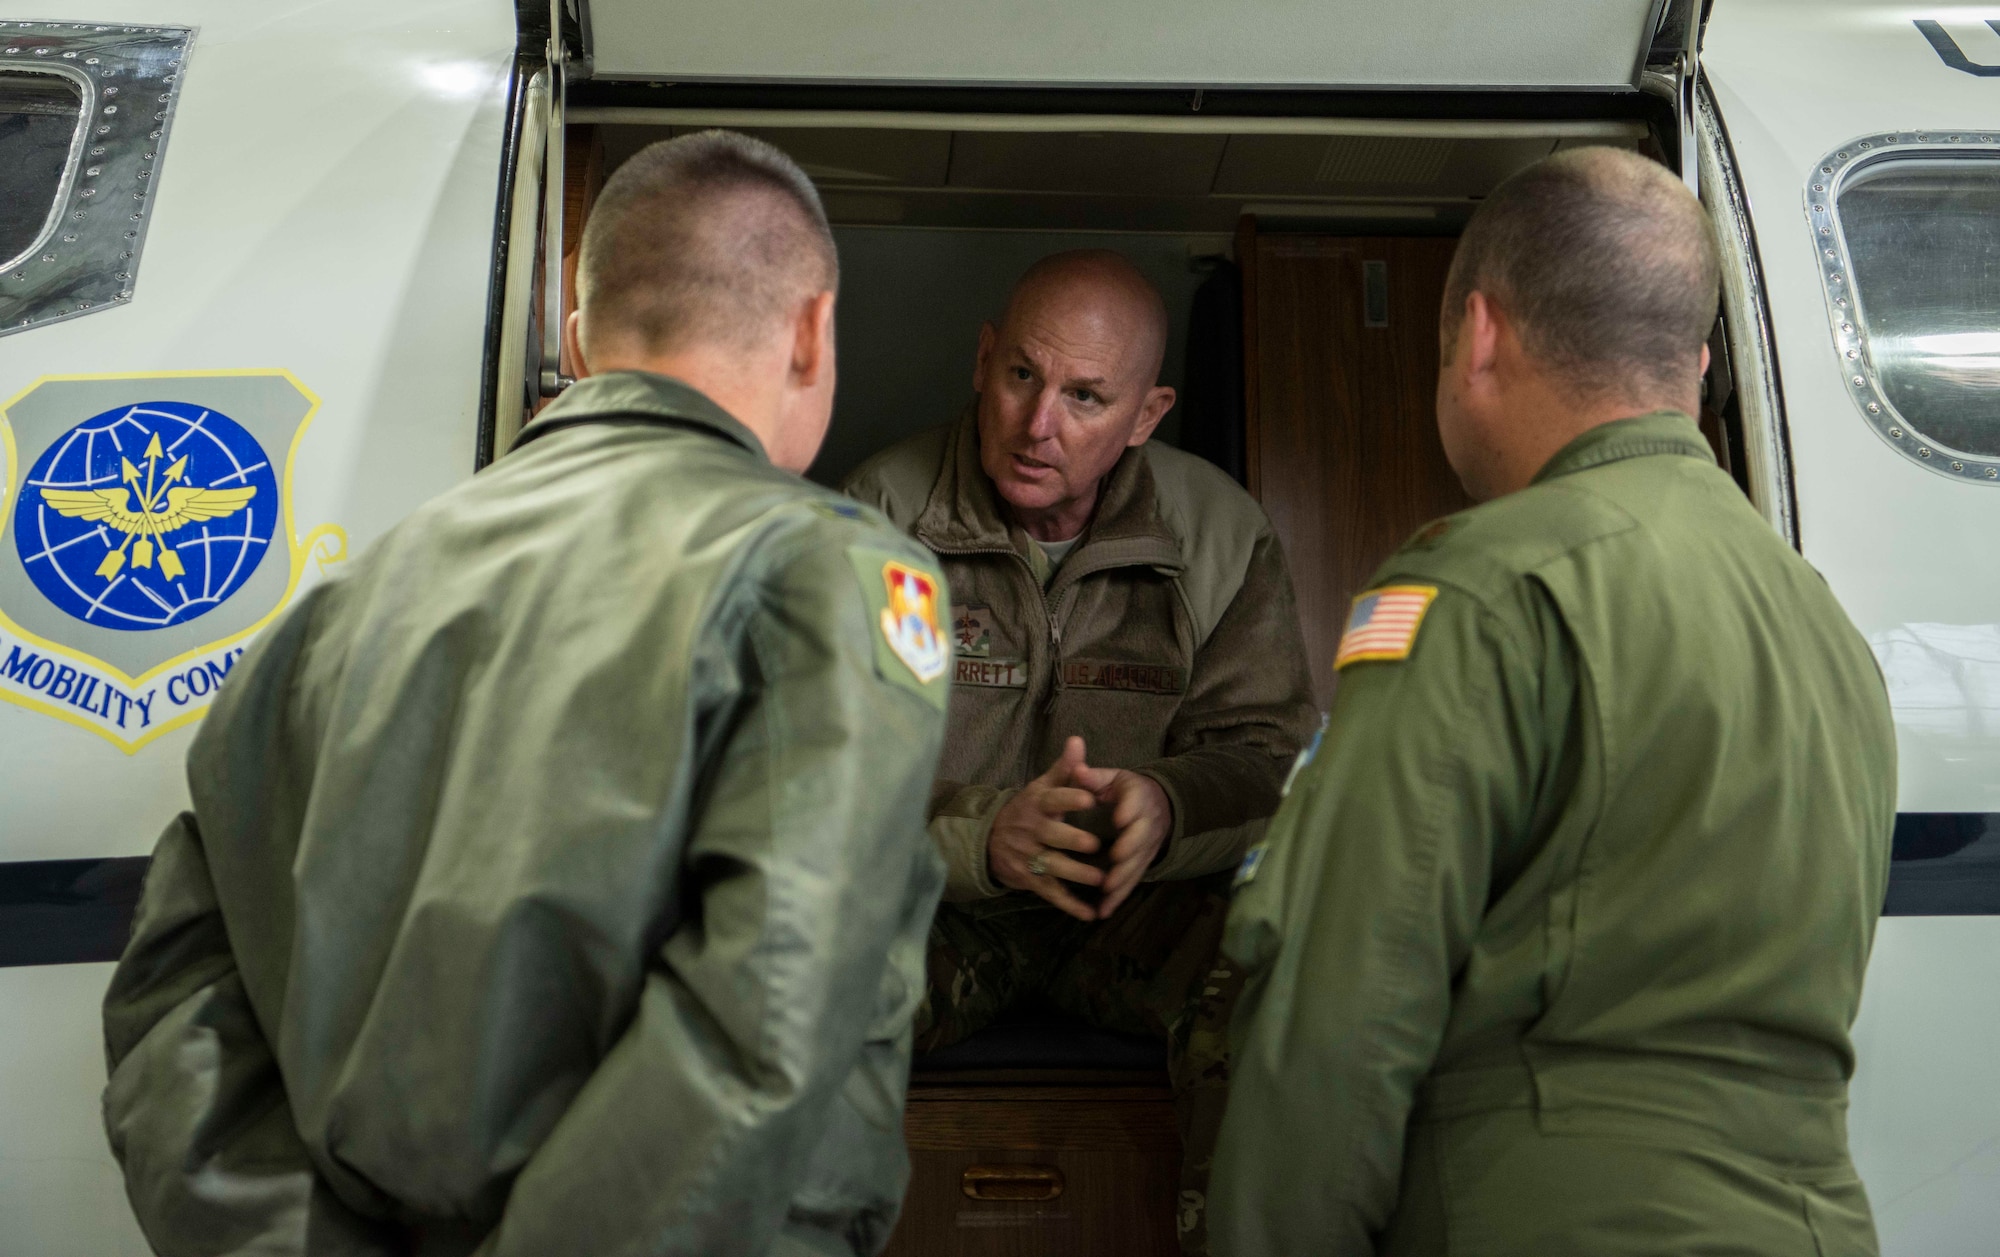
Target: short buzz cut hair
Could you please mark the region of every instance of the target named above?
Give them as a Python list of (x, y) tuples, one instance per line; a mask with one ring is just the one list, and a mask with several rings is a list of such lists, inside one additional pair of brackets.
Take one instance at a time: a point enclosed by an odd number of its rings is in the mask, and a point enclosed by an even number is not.
[(1527, 352), (1581, 395), (1638, 395), (1677, 388), (1711, 332), (1717, 313), (1720, 272), (1714, 233), (1697, 199), (1671, 171), (1633, 152), (1607, 146), (1562, 150), (1503, 181), (1474, 213), (1460, 240), (1446, 284), (1441, 326), (1447, 353), (1454, 343), (1470, 292), (1483, 292), (1511, 318)]
[(629, 339), (653, 353), (701, 342), (746, 349), (762, 342), (799, 303), (839, 285), (836, 246), (819, 195), (808, 177), (788, 156), (767, 142), (733, 132), (709, 130), (651, 144), (618, 167), (602, 188), (583, 233), (577, 270), (578, 299), (585, 340)]

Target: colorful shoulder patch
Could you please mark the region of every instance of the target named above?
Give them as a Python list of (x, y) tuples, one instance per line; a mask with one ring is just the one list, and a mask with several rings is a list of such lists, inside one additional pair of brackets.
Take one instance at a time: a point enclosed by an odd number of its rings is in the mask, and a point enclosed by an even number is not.
[(848, 552), (869, 604), (876, 643), (876, 669), (883, 679), (920, 692), (940, 707), (946, 706), (949, 689), (945, 677), (951, 658), (951, 645), (944, 631), (947, 598), (938, 577), (889, 553), (864, 547), (851, 547)]
[(1409, 657), (1428, 608), (1437, 595), (1438, 587), (1425, 585), (1391, 585), (1367, 591), (1355, 598), (1334, 662), (1336, 672), (1352, 663), (1370, 661), (1400, 661)]

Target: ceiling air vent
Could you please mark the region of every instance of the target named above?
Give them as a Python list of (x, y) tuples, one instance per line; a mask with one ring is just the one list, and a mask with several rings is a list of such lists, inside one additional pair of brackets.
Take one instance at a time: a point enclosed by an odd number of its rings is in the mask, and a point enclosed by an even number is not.
[(1458, 144), (1453, 139), (1355, 136), (1330, 137), (1314, 177), (1321, 184), (1430, 184), (1438, 179)]

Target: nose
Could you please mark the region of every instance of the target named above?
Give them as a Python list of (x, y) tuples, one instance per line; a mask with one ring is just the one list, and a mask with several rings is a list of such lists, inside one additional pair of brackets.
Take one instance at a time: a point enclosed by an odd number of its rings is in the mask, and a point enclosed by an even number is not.
[(1050, 387), (1042, 390), (1036, 399), (1027, 430), (1030, 438), (1037, 442), (1053, 440), (1059, 431), (1061, 414), (1059, 389)]

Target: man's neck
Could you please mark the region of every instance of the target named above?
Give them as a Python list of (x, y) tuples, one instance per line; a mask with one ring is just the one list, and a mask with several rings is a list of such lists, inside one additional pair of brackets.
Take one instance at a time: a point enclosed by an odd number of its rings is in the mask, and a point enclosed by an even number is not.
[(1521, 430), (1533, 434), (1513, 451), (1505, 493), (1528, 487), (1553, 458), (1581, 435), (1606, 424), (1654, 412), (1672, 410), (1695, 414), (1685, 398), (1637, 397), (1610, 397), (1581, 400), (1551, 395), (1531, 417), (1524, 415)]
[(1070, 541), (1081, 535), (1089, 523), (1101, 492), (1101, 479), (1092, 486), (1087, 495), (1054, 504), (1048, 507), (1030, 510), (1016, 507), (1003, 500), (1002, 505), (1007, 516), (1033, 539), (1046, 543), (1058, 543)]
[(635, 370), (670, 377), (698, 391), (755, 434), (769, 455), (777, 449), (782, 408), (779, 389), (771, 385), (774, 372), (756, 369), (748, 355), (710, 346), (697, 346), (665, 353), (607, 352), (603, 362), (592, 362), (592, 373), (620, 370)]

